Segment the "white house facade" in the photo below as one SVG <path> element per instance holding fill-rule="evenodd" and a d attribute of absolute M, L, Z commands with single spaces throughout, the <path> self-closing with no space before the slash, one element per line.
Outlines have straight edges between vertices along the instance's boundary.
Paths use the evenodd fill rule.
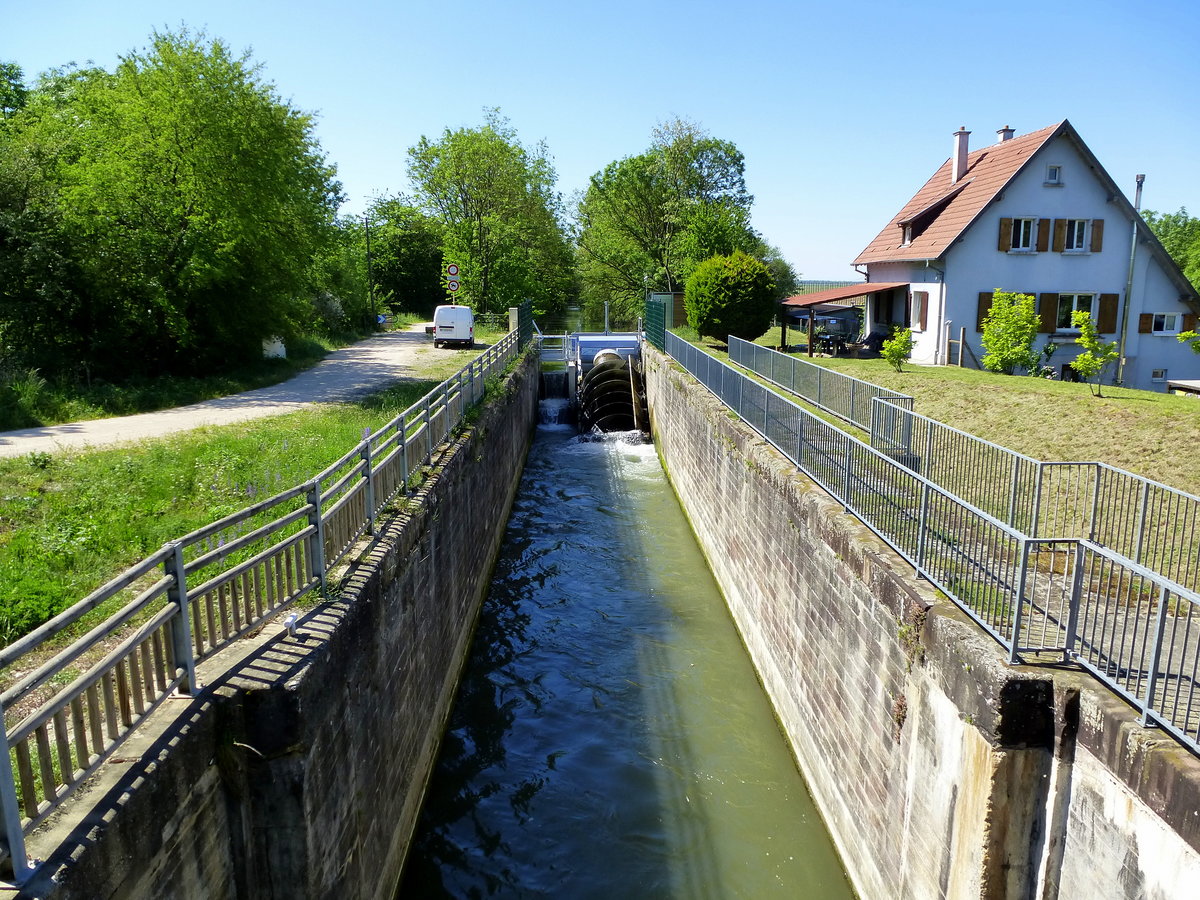
<path fill-rule="evenodd" d="M 1034 295 L 1041 320 L 1041 336 L 1034 349 L 1055 346 L 1049 362 L 1064 378 L 1073 376 L 1067 364 L 1080 352 L 1070 314 L 1078 309 L 1090 314 L 1104 340 L 1122 343 L 1122 365 L 1112 367 L 1105 380 L 1147 390 L 1164 390 L 1166 379 L 1200 378 L 1200 357 L 1175 338 L 1179 332 L 1196 328 L 1200 297 L 1072 127 L 1067 121 L 1017 138 L 1009 127 L 999 130 L 997 142 L 971 152 L 965 128 L 954 134 L 954 153 L 854 261 L 865 275 L 866 319 L 879 331 L 897 322 L 913 328 L 915 363 L 940 364 L 958 360 L 960 335 L 965 341 L 967 359 L 982 360 L 981 325 L 996 289 Z"/>

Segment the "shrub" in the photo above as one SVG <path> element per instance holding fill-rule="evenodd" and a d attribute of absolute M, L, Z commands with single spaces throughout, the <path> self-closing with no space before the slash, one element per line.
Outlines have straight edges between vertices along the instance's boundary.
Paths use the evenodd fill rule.
<path fill-rule="evenodd" d="M 770 326 L 774 313 L 774 280 L 766 264 L 740 251 L 735 251 L 732 255 L 711 257 L 698 265 L 686 282 L 685 293 L 689 324 L 702 337 L 712 337 L 723 341 L 731 335 L 751 341 L 764 334 Z"/>
<path fill-rule="evenodd" d="M 893 332 L 892 336 L 884 341 L 881 346 L 881 355 L 897 372 L 901 372 L 903 363 L 910 358 L 913 347 L 913 340 L 911 328 L 897 328 Z"/>
<path fill-rule="evenodd" d="M 1068 364 L 1092 387 L 1093 396 L 1102 396 L 1100 382 L 1104 370 L 1119 357 L 1118 342 L 1107 343 L 1100 341 L 1093 321 L 1089 312 L 1077 310 L 1072 313 L 1072 324 L 1081 331 L 1075 342 L 1084 348 L 1077 358 Z"/>
<path fill-rule="evenodd" d="M 983 322 L 982 343 L 985 353 L 982 360 L 984 367 L 990 371 L 1011 375 L 1018 368 L 1033 370 L 1040 362 L 1040 354 L 1031 349 L 1040 325 L 1040 318 L 1036 310 L 1034 296 L 996 290 L 993 296 L 992 305 Z"/>

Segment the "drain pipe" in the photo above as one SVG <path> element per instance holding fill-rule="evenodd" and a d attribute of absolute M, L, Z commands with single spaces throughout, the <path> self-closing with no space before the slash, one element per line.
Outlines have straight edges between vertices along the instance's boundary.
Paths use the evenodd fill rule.
<path fill-rule="evenodd" d="M 1126 342 L 1131 295 L 1133 287 L 1138 231 L 1138 224 L 1143 186 L 1145 178 L 1145 174 L 1137 174 L 1136 179 L 1136 187 L 1134 208 L 1135 212 L 1132 224 L 1130 255 L 1124 303 L 1122 313 L 1120 330 L 1118 363 L 1115 381 L 1116 386 L 1123 386 L 1123 378 L 1126 359 Z"/>

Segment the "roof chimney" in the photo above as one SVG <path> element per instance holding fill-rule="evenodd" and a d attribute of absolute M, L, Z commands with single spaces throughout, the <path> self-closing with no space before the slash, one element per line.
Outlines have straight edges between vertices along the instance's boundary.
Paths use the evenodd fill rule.
<path fill-rule="evenodd" d="M 968 139 L 970 132 L 966 130 L 965 126 L 961 126 L 959 131 L 954 133 L 954 155 L 952 159 L 952 185 L 957 183 L 966 175 L 968 152 Z"/>
<path fill-rule="evenodd" d="M 997 142 L 1002 143 L 1006 141 L 1011 140 L 1014 134 L 1014 129 L 1010 126 L 1006 125 L 997 131 L 998 138 Z"/>

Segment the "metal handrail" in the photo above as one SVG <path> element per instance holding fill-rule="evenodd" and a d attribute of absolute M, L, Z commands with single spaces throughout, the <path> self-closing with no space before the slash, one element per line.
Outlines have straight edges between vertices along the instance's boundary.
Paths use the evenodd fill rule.
<path fill-rule="evenodd" d="M 195 665 L 326 583 L 328 572 L 351 551 L 362 534 L 375 531 L 375 516 L 398 495 L 483 394 L 486 378 L 503 370 L 519 351 L 518 332 L 512 332 L 374 433 L 368 432 L 353 448 L 309 481 L 233 513 L 167 544 L 34 631 L 0 651 L 0 668 L 10 666 L 102 605 L 136 589 L 137 596 L 0 695 L 0 714 L 64 674 L 71 674 L 71 684 L 39 701 L 36 710 L 3 734 L 11 765 L 0 767 L 0 860 L 6 855 L 18 885 L 34 871 L 25 853 L 24 836 L 58 807 L 172 691 L 195 692 Z M 76 676 L 73 667 L 84 653 L 133 626 L 103 658 Z"/>
<path fill-rule="evenodd" d="M 1200 752 L 1200 592 L 1088 538 L 1033 536 L 975 505 L 888 453 L 861 441 L 668 331 L 665 340 L 667 353 L 808 476 L 839 501 L 1009 651 L 1010 662 L 1022 662 L 1023 655 L 1048 653 L 1077 664 L 1141 710 L 1143 724 L 1158 725 L 1195 752 Z"/>

